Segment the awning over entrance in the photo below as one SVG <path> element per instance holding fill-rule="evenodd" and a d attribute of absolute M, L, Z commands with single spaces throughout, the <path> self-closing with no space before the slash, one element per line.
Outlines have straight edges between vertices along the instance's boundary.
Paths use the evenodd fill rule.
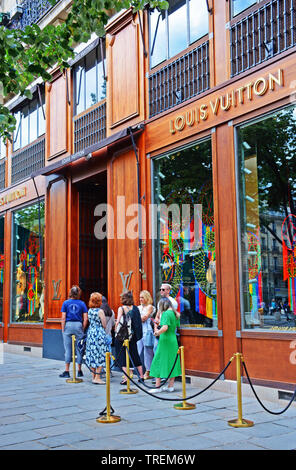
<path fill-rule="evenodd" d="M 90 160 L 94 157 L 97 157 L 106 154 L 108 150 L 112 147 L 121 143 L 123 144 L 131 139 L 131 135 L 136 136 L 143 132 L 144 128 L 143 124 L 133 127 L 129 127 L 113 135 L 74 154 L 70 155 L 40 169 L 32 174 L 30 178 L 34 178 L 40 175 L 46 175 L 63 173 L 63 171 L 70 168 L 73 163 L 81 163 L 86 160 Z"/>

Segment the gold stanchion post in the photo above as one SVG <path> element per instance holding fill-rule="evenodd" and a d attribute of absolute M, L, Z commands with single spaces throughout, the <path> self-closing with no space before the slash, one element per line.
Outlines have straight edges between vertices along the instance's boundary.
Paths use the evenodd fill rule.
<path fill-rule="evenodd" d="M 110 352 L 106 352 L 106 415 L 105 415 L 101 417 L 96 420 L 98 423 L 113 423 L 121 421 L 121 420 L 120 416 L 112 415 L 111 415 L 110 394 Z"/>
<path fill-rule="evenodd" d="M 73 378 L 67 379 L 66 382 L 69 383 L 80 383 L 84 381 L 81 379 L 76 378 L 76 370 L 75 353 L 75 344 L 76 340 L 75 335 L 72 335 L 72 352 L 73 370 Z"/>
<path fill-rule="evenodd" d="M 127 379 L 127 387 L 126 389 L 122 389 L 120 390 L 120 394 L 134 394 L 138 393 L 138 390 L 130 388 L 130 379 L 129 381 L 130 373 L 129 356 L 128 352 L 129 350 L 129 340 L 125 340 L 124 343 L 123 343 L 126 348 L 126 361 Z"/>
<path fill-rule="evenodd" d="M 228 421 L 228 424 L 233 427 L 251 427 L 255 424 L 252 421 L 243 419 L 242 416 L 242 401 L 241 380 L 241 361 L 243 360 L 242 355 L 241 353 L 237 353 L 233 356 L 236 358 L 236 364 L 237 386 L 237 390 L 238 412 L 238 417 L 239 418 Z"/>
<path fill-rule="evenodd" d="M 191 410 L 196 408 L 196 405 L 191 403 L 186 402 L 185 397 L 186 399 L 186 382 L 185 371 L 184 350 L 184 346 L 179 347 L 178 355 L 180 352 L 181 357 L 181 361 L 182 379 L 182 388 L 183 402 L 174 405 L 174 408 L 180 410 Z"/>

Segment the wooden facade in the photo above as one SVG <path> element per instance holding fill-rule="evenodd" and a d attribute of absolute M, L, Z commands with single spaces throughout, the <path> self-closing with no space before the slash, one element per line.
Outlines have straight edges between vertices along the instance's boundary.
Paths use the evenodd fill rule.
<path fill-rule="evenodd" d="M 181 340 L 185 348 L 187 374 L 215 378 L 235 352 L 242 352 L 247 364 L 250 377 L 257 383 L 286 388 L 295 382 L 295 366 L 289 360 L 294 332 L 273 332 L 244 330 L 241 318 L 241 309 L 238 236 L 235 126 L 290 104 L 295 71 L 296 49 L 294 45 L 239 74 L 231 76 L 230 26 L 235 22 L 230 18 L 228 2 L 212 0 L 209 18 L 209 34 L 180 55 L 208 40 L 209 54 L 209 88 L 166 110 L 150 117 L 149 98 L 149 54 L 148 21 L 147 12 L 135 14 L 128 10 L 111 20 L 106 30 L 107 81 L 106 114 L 106 134 L 89 159 L 75 151 L 73 108 L 73 79 L 69 70 L 65 76 L 57 72 L 51 84 L 46 86 L 45 168 L 35 178 L 39 194 L 45 201 L 45 299 L 44 322 L 35 324 L 14 323 L 10 320 L 12 215 L 15 209 L 38 199 L 31 177 L 11 186 L 11 151 L 10 147 L 6 168 L 6 187 L 0 192 L 0 197 L 25 187 L 26 196 L 0 207 L 0 215 L 5 215 L 5 255 L 3 319 L 0 329 L 0 338 L 9 343 L 41 346 L 47 339 L 46 333 L 50 330 L 60 342 L 60 309 L 72 284 L 85 282 L 87 274 L 83 273 L 85 263 L 97 263 L 100 267 L 97 276 L 89 274 L 95 285 L 103 287 L 113 310 L 117 310 L 125 280 L 137 299 L 141 290 L 146 289 L 155 294 L 159 286 L 154 286 L 153 242 L 147 237 L 140 248 L 138 239 L 122 238 L 116 210 L 114 227 L 109 226 L 113 236 L 94 248 L 98 256 L 94 259 L 87 243 L 87 233 L 81 233 L 81 220 L 91 233 L 93 221 L 87 210 L 95 211 L 92 202 L 86 198 L 82 203 L 82 195 L 102 189 L 98 201 L 118 208 L 118 198 L 125 196 L 125 206 L 141 202 L 147 210 L 153 198 L 151 161 L 155 157 L 206 137 L 211 138 L 216 237 L 217 270 L 218 328 L 181 328 Z M 142 124 L 144 129 L 135 134 L 135 148 L 129 134 Z M 142 229 L 149 233 L 149 217 L 142 219 Z M 226 373 L 226 379 L 235 379 L 235 371 L 231 367 Z M 87 247 L 82 248 L 83 235 Z M 252 12 L 262 4 L 251 7 Z M 249 14 L 249 10 L 238 18 Z"/>

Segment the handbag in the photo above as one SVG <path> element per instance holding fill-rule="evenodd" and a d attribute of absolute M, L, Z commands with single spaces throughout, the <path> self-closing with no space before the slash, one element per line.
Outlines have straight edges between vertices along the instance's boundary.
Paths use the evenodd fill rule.
<path fill-rule="evenodd" d="M 148 330 L 144 336 L 144 346 L 147 347 L 152 347 L 154 346 L 154 342 L 155 338 L 153 331 L 151 330 L 152 329 Z"/>

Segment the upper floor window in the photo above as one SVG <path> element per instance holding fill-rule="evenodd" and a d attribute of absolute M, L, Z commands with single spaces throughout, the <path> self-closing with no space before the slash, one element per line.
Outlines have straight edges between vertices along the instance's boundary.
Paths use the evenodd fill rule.
<path fill-rule="evenodd" d="M 75 104 L 74 112 L 76 115 L 84 111 L 98 102 L 106 98 L 106 89 L 105 66 L 106 59 L 105 58 L 105 44 L 103 48 L 97 47 L 84 57 L 74 66 Z M 102 51 L 104 56 L 102 59 Z"/>
<path fill-rule="evenodd" d="M 233 17 L 237 15 L 254 4 L 258 2 L 258 0 L 231 0 L 232 16 Z"/>
<path fill-rule="evenodd" d="M 150 31 L 150 66 L 151 68 L 172 57 L 188 47 L 191 44 L 205 35 L 209 32 L 208 10 L 206 0 L 169 0 L 169 9 L 160 11 L 157 9 L 150 11 L 149 19 Z"/>
<path fill-rule="evenodd" d="M 34 97 L 30 102 L 25 104 L 24 106 L 14 113 L 17 122 L 13 140 L 13 152 L 29 144 L 45 133 L 45 111 L 44 107 L 45 103 L 45 96 L 42 92 L 40 101 L 39 97 Z"/>
<path fill-rule="evenodd" d="M 0 159 L 3 159 L 6 155 L 6 145 L 3 139 L 4 138 L 0 138 Z"/>

